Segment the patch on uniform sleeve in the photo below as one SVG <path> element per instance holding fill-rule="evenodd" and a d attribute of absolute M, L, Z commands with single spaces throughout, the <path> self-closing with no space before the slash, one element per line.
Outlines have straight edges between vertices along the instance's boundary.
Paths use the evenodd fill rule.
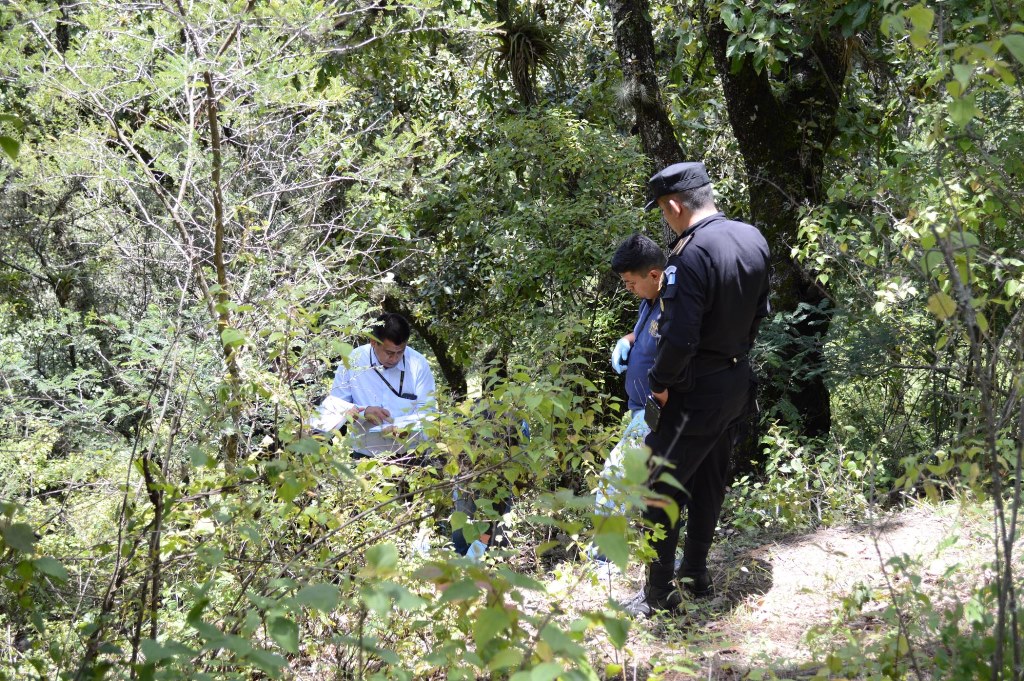
<path fill-rule="evenodd" d="M 664 301 L 675 298 L 677 289 L 676 280 L 677 269 L 675 265 L 671 265 L 664 270 L 660 292 L 659 296 L 661 300 L 662 309 L 664 309 Z"/>

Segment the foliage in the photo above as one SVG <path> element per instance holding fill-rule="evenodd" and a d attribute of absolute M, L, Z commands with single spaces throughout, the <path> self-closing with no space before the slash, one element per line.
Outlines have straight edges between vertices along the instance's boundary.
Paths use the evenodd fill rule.
<path fill-rule="evenodd" d="M 19 139 L 11 135 L 0 135 L 0 149 L 7 155 L 10 160 L 15 160 L 20 150 L 20 144 Z M 18 117 L 8 114 L 0 114 L 0 122 L 19 130 L 23 128 L 23 123 Z"/>
<path fill-rule="evenodd" d="M 762 439 L 761 443 L 769 453 L 762 476 L 742 475 L 733 483 L 732 492 L 727 498 L 724 518 L 735 528 L 750 531 L 768 528 L 774 530 L 791 531 L 819 525 L 831 526 L 857 519 L 868 513 L 876 502 L 876 494 L 889 488 L 894 479 L 886 473 L 877 445 L 858 450 L 838 442 L 796 437 L 793 433 L 775 424 Z"/>
<path fill-rule="evenodd" d="M 461 562 L 439 547 L 427 560 L 411 549 L 424 532 L 440 545 L 454 487 L 477 495 L 484 521 L 497 501 L 519 490 L 522 510 L 537 507 L 544 515 L 507 520 L 512 536 L 524 531 L 530 547 L 537 519 L 576 532 L 587 501 L 567 490 L 538 499 L 530 491 L 557 487 L 565 470 L 578 482 L 595 457 L 587 443 L 608 441 L 593 383 L 576 372 L 565 351 L 586 334 L 570 322 L 582 308 L 564 308 L 557 348 L 533 338 L 525 343 L 545 359 L 490 387 L 489 412 L 532 423 L 538 437 L 515 451 L 480 442 L 492 427 L 480 411 L 438 420 L 432 464 L 417 469 L 349 460 L 346 442 L 311 439 L 302 424 L 323 387 L 320 377 L 355 344 L 370 308 L 364 297 L 392 265 L 374 266 L 367 253 L 387 260 L 419 227 L 387 207 L 412 184 L 436 189 L 460 149 L 439 148 L 437 127 L 417 117 L 444 99 L 421 98 L 412 117 L 393 116 L 385 99 L 365 105 L 354 89 L 379 72 L 393 44 L 405 49 L 407 73 L 430 79 L 429 58 L 413 57 L 417 34 L 427 41 L 440 29 L 473 32 L 472 22 L 423 6 L 406 12 L 365 8 L 341 15 L 318 4 L 287 3 L 236 10 L 197 4 L 181 15 L 161 8 L 81 6 L 70 17 L 33 3 L 14 7 L 30 50 L 5 40 L 5 54 L 25 72 L 17 83 L 34 132 L 51 140 L 22 155 L 3 208 L 28 228 L 11 229 L 4 261 L 18 276 L 10 281 L 4 337 L 4 439 L 10 471 L 3 494 L 22 503 L 6 506 L 4 574 L 13 594 L 2 610 L 19 643 L 4 660 L 11 672 L 161 678 L 287 674 L 293 656 L 331 655 L 339 674 L 405 676 L 437 669 L 474 677 L 486 671 L 593 676 L 580 640 L 597 626 L 621 645 L 627 625 L 608 610 L 571 623 L 521 607 L 524 593 L 541 587 L 525 574 Z M 580 157 L 523 182 L 557 186 L 555 175 L 578 172 L 597 146 L 624 146 L 556 111 L 538 137 L 512 140 L 532 160 L 516 170 L 532 173 L 547 131 L 581 138 Z M 599 529 L 599 543 L 625 562 L 627 524 L 618 522 Z M 547 294 L 538 288 L 514 297 L 514 286 L 502 311 Z M 422 640 L 433 641 L 434 656 L 419 655 Z M 594 257 L 583 243 L 567 257 Z"/>
<path fill-rule="evenodd" d="M 856 584 L 842 601 L 829 625 L 817 627 L 807 634 L 820 668 L 816 678 L 854 674 L 885 678 L 922 677 L 926 669 L 929 676 L 941 678 L 984 678 L 1013 675 L 1011 661 L 1007 658 L 1004 669 L 992 669 L 993 654 L 999 644 L 996 633 L 997 587 L 991 581 L 977 579 L 979 566 L 948 561 L 944 573 L 932 574 L 920 561 L 903 554 L 889 559 L 885 566 L 885 582 L 881 585 Z M 952 535 L 933 549 L 935 557 L 957 547 L 957 538 Z M 982 573 L 990 575 L 992 566 L 981 566 Z"/>
<path fill-rule="evenodd" d="M 407 262 L 397 281 L 415 294 L 409 302 L 421 315 L 434 320 L 433 330 L 447 339 L 455 355 L 470 360 L 478 349 L 503 348 L 502 356 L 538 357 L 529 340 L 571 330 L 576 322 L 586 325 L 579 339 L 587 350 L 606 345 L 613 336 L 599 327 L 609 322 L 595 302 L 608 294 L 610 276 L 600 276 L 617 242 L 636 229 L 640 215 L 628 200 L 637 190 L 634 184 L 618 185 L 623 177 L 638 177 L 639 155 L 614 136 L 598 131 L 564 111 L 549 110 L 542 113 L 497 120 L 489 130 L 473 140 L 480 152 L 463 154 L 443 186 L 425 194 L 410 213 L 417 247 L 396 252 L 394 260 Z M 557 157 L 547 153 L 552 147 L 561 150 Z"/>
<path fill-rule="evenodd" d="M 1019 441 L 1019 344 L 1021 309 L 1019 248 L 1022 187 L 1012 173 L 1020 161 L 1009 148 L 1019 142 L 1018 57 L 1019 9 L 995 5 L 989 16 L 976 16 L 971 8 L 957 4 L 943 8 L 942 16 L 925 6 L 894 7 L 881 23 L 881 34 L 894 40 L 883 58 L 880 43 L 870 47 L 869 59 L 886 58 L 854 85 L 868 89 L 845 123 L 849 149 L 860 168 L 837 166 L 837 182 L 830 191 L 830 204 L 810 211 L 804 225 L 808 249 L 793 251 L 816 261 L 847 300 L 850 322 L 873 330 L 859 335 L 882 340 L 878 357 L 847 363 L 855 384 L 875 387 L 849 392 L 856 433 L 866 427 L 889 438 L 888 469 L 899 475 L 903 489 L 919 488 L 935 497 L 961 485 L 993 497 L 1000 536 L 996 541 L 996 580 L 976 596 L 995 590 L 997 616 L 984 651 L 986 669 L 998 677 L 1005 661 L 1019 652 L 1011 622 L 1018 607 L 1013 598 L 1012 531 L 1004 514 L 1019 508 L 1020 497 L 1002 483 L 1015 477 L 1022 456 Z M 895 83 L 894 66 L 909 76 L 906 94 L 897 98 L 868 96 Z M 919 634 L 926 641 L 941 630 L 933 620 L 928 629 L 900 633 L 908 639 L 891 643 L 898 658 Z M 887 403 L 882 422 L 862 421 L 859 415 L 876 414 L 879 396 Z M 856 143 L 871 135 L 873 146 Z"/>
<path fill-rule="evenodd" d="M 0 582 L 0 619 L 13 644 L 1 656 L 4 677 L 232 678 L 334 673 L 338 676 L 593 678 L 593 637 L 623 648 L 629 626 L 610 605 L 571 620 L 545 590 L 545 571 L 573 545 L 594 543 L 621 566 L 646 548 L 626 517 L 594 518 L 588 493 L 621 419 L 621 386 L 607 371 L 606 349 L 629 323 L 634 305 L 605 266 L 619 238 L 658 227 L 637 207 L 646 168 L 622 111 L 607 9 L 591 3 L 519 6 L 506 18 L 472 3 L 193 3 L 186 5 L 16 2 L 0 6 L 0 183 Z M 743 530 L 804 528 L 857 516 L 895 487 L 908 494 L 951 495 L 964 486 L 997 502 L 992 579 L 947 609 L 914 593 L 916 566 L 894 562 L 902 582 L 882 615 L 899 632 L 877 641 L 857 638 L 823 654 L 831 673 L 906 674 L 909 650 L 939 650 L 928 662 L 938 674 L 1002 673 L 1018 647 L 1019 584 L 1013 568 L 1021 459 L 1022 188 L 1021 9 L 998 1 L 982 16 L 972 4 L 724 2 L 705 3 L 727 23 L 731 57 L 747 57 L 776 87 L 819 26 L 831 26 L 856 50 L 834 143 L 827 149 L 822 200 L 804 207 L 791 253 L 831 291 L 829 331 L 802 336 L 793 354 L 791 331 L 825 310 L 801 307 L 766 319 L 755 355 L 778 386 L 807 380 L 803 357 L 822 351 L 834 414 L 832 437 L 811 439 L 775 423 L 793 416 L 786 401 L 765 405 L 764 470 L 734 483 L 725 520 Z M 444 401 L 422 467 L 353 459 L 343 438 L 314 437 L 304 425 L 332 370 L 361 340 L 368 317 L 388 298 L 400 300 L 429 333 L 432 352 L 475 376 L 481 401 Z M 654 6 L 659 50 L 678 138 L 718 162 L 720 204 L 742 215 L 747 181 L 694 6 Z M 501 519 L 512 544 L 481 564 L 457 558 L 445 548 L 452 528 L 472 537 Z M 621 501 L 641 506 L 647 453 L 630 452 Z M 876 593 L 853 593 L 822 646 Z M 452 491 L 475 495 L 479 512 L 473 519 L 452 511 Z M 532 438 L 507 438 L 526 421 Z"/>
<path fill-rule="evenodd" d="M 582 459 L 565 460 L 563 452 L 584 449 L 594 418 L 587 396 L 565 388 L 579 381 L 570 364 L 548 367 L 549 378 L 529 385 L 510 382 L 495 386 L 490 401 L 462 407 L 435 425 L 428 465 L 416 467 L 350 459 L 345 439 L 322 442 L 297 429 L 301 415 L 282 404 L 276 433 L 281 447 L 253 442 L 250 456 L 233 468 L 218 452 L 215 435 L 186 420 L 217 381 L 169 356 L 166 399 L 183 400 L 182 413 L 154 415 L 149 436 L 131 452 L 111 441 L 121 455 L 107 460 L 111 470 L 80 470 L 85 480 L 122 480 L 119 491 L 91 485 L 61 490 L 60 498 L 36 494 L 24 508 L 31 522 L 8 523 L 2 537 L 12 552 L 29 556 L 3 566 L 17 576 L 10 593 L 34 599 L 35 631 L 22 618 L 29 610 L 6 610 L 24 642 L 20 659 L 43 671 L 123 669 L 123 673 L 175 678 L 200 673 L 227 677 L 255 670 L 278 677 L 292 655 L 330 652 L 340 674 L 421 675 L 434 668 L 474 677 L 484 670 L 576 668 L 576 677 L 590 668 L 579 640 L 596 626 L 621 643 L 625 624 L 609 611 L 564 624 L 547 612 L 524 608 L 524 594 L 544 587 L 526 574 L 456 560 L 440 546 L 424 556 L 415 547 L 437 518 L 449 516 L 452 490 L 476 495 L 485 520 L 492 501 L 514 493 L 519 510 L 506 518 L 510 533 L 528 547 L 538 543 L 529 527 L 537 522 L 578 533 L 578 511 L 563 517 L 563 509 L 589 509 L 591 498 L 575 499 L 569 489 L 535 498 L 536 490 L 557 486 L 551 471 L 580 467 Z M 597 543 L 624 563 L 627 557 L 625 522 L 598 526 Z M 280 377 L 246 366 L 242 394 L 269 394 Z M 532 439 L 510 447 L 501 436 L 501 422 L 534 424 Z M 65 463 L 57 461 L 21 461 L 23 468 L 46 472 Z M 98 601 L 83 621 L 68 621 L 68 612 Z M 37 543 L 68 566 L 35 551 L 32 529 L 46 533 Z M 431 656 L 416 654 L 423 637 L 436 642 Z M 642 460 L 632 483 L 639 488 L 647 473 Z M 46 519 L 64 515 L 68 522 L 49 530 Z M 137 346 L 131 353 L 145 364 L 146 348 Z M 123 543 L 110 544 L 119 526 Z M 535 506 L 537 515 L 516 515 Z M 179 346 L 169 352 L 195 355 Z M 92 513 L 92 522 L 74 516 Z M 8 490 L 22 497 L 26 488 Z"/>

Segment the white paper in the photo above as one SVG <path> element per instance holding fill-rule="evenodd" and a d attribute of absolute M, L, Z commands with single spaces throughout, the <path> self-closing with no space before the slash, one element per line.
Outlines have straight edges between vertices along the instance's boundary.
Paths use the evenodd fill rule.
<path fill-rule="evenodd" d="M 369 428 L 366 432 L 381 432 L 388 429 L 404 430 L 412 426 L 419 427 L 422 421 L 431 419 L 433 415 L 427 415 L 420 413 L 413 413 L 398 417 L 391 421 Z"/>
<path fill-rule="evenodd" d="M 348 417 L 349 413 L 356 405 L 329 394 L 319 407 L 317 414 L 310 418 L 309 425 L 316 430 L 326 432 L 337 429 Z"/>

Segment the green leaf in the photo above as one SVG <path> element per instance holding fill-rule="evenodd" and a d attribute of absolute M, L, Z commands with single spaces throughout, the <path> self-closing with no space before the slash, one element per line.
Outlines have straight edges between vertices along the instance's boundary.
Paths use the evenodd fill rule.
<path fill-rule="evenodd" d="M 973 66 L 968 64 L 955 64 L 952 68 L 953 73 L 957 83 L 961 86 L 961 91 L 966 90 L 970 82 L 973 72 Z"/>
<path fill-rule="evenodd" d="M 67 581 L 68 577 L 68 573 L 65 567 L 58 561 L 50 557 L 42 557 L 37 559 L 33 562 L 37 570 L 62 582 Z"/>
<path fill-rule="evenodd" d="M 945 320 L 954 314 L 957 308 L 955 301 L 950 296 L 945 293 L 940 291 L 929 297 L 927 304 L 928 309 L 937 317 L 941 320 Z"/>
<path fill-rule="evenodd" d="M 427 603 L 423 599 L 402 586 L 397 584 L 392 583 L 386 591 L 394 601 L 397 608 L 408 611 L 417 610 L 423 607 Z"/>
<path fill-rule="evenodd" d="M 503 578 L 508 580 L 510 584 L 518 588 L 535 591 L 544 591 L 547 589 L 543 583 L 526 575 L 514 571 L 505 566 L 499 566 L 496 571 Z"/>
<path fill-rule="evenodd" d="M 29 525 L 22 523 L 16 523 L 4 527 L 0 533 L 6 545 L 22 553 L 29 554 L 33 552 L 36 541 L 34 530 Z"/>
<path fill-rule="evenodd" d="M 448 586 L 444 591 L 437 603 L 439 605 L 449 602 L 456 601 L 474 600 L 479 595 L 480 587 L 471 579 L 463 579 Z"/>
<path fill-rule="evenodd" d="M 305 490 L 305 486 L 296 479 L 294 475 L 288 474 L 283 477 L 277 489 L 277 494 L 280 499 L 286 503 L 291 503 L 300 494 Z"/>
<path fill-rule="evenodd" d="M 900 29 L 906 24 L 899 15 L 890 14 L 885 16 L 884 15 L 880 24 L 880 31 L 886 38 L 891 37 L 896 29 Z"/>
<path fill-rule="evenodd" d="M 387 594 L 381 590 L 368 587 L 363 587 L 360 592 L 360 598 L 368 609 L 378 614 L 382 615 L 390 610 L 390 600 Z"/>
<path fill-rule="evenodd" d="M 366 552 L 365 557 L 367 566 L 373 574 L 380 575 L 386 575 L 392 573 L 398 565 L 398 554 L 394 545 L 390 543 L 382 543 L 369 548 Z"/>
<path fill-rule="evenodd" d="M 315 438 L 307 437 L 291 443 L 286 446 L 287 450 L 295 453 L 306 454 L 319 454 L 322 443 Z"/>
<path fill-rule="evenodd" d="M 272 677 L 276 677 L 280 671 L 287 663 L 283 657 L 272 652 L 260 649 L 253 649 L 246 654 L 246 657 L 251 660 L 263 671 Z"/>
<path fill-rule="evenodd" d="M 20 142 L 12 137 L 0 135 L 0 149 L 12 160 L 16 160 L 17 157 L 20 151 Z"/>
<path fill-rule="evenodd" d="M 150 639 L 141 641 L 140 648 L 147 662 L 156 663 L 166 659 L 174 658 L 174 653 L 168 650 L 157 641 Z"/>
<path fill-rule="evenodd" d="M 973 95 L 967 95 L 959 98 L 952 99 L 947 106 L 950 116 L 954 123 L 961 127 L 965 127 L 973 118 L 982 114 L 975 104 L 975 100 Z"/>
<path fill-rule="evenodd" d="M 530 672 L 530 681 L 553 681 L 565 672 L 561 664 L 554 662 L 547 662 L 534 667 Z"/>
<path fill-rule="evenodd" d="M 600 551 L 611 561 L 624 571 L 628 568 L 629 550 L 628 542 L 626 538 L 627 527 L 628 523 L 625 517 L 620 515 L 612 515 L 604 518 L 597 525 L 594 540 Z"/>
<path fill-rule="evenodd" d="M 685 488 L 682 485 L 672 474 L 668 472 L 664 472 L 658 477 L 658 482 L 667 484 L 681 491 L 686 492 Z"/>
<path fill-rule="evenodd" d="M 299 629 L 297 623 L 286 617 L 280 616 L 269 620 L 268 629 L 270 635 L 285 651 L 294 654 L 299 652 Z"/>
<path fill-rule="evenodd" d="M 254 648 L 251 642 L 246 639 L 239 636 L 229 634 L 222 637 L 218 644 L 226 649 L 239 655 L 246 655 L 252 652 Z"/>
<path fill-rule="evenodd" d="M 538 545 L 534 548 L 536 555 L 540 556 L 549 551 L 561 545 L 561 542 L 554 540 L 544 542 Z"/>
<path fill-rule="evenodd" d="M 482 648 L 501 632 L 505 630 L 511 623 L 511 619 L 505 608 L 499 604 L 477 613 L 473 626 L 474 638 L 478 648 Z"/>
<path fill-rule="evenodd" d="M 232 328 L 224 328 L 221 333 L 222 344 L 227 347 L 234 347 L 245 343 L 245 337 L 239 330 Z"/>
<path fill-rule="evenodd" d="M 975 248 L 980 245 L 980 241 L 977 235 L 971 232 L 961 231 L 963 232 L 955 232 L 950 235 L 950 241 L 954 248 L 958 250 Z"/>
<path fill-rule="evenodd" d="M 520 666 L 524 656 L 522 650 L 515 648 L 504 648 L 497 653 L 487 664 L 487 669 L 493 672 Z"/>
<path fill-rule="evenodd" d="M 925 7 L 921 4 L 917 4 L 903 12 L 904 16 L 909 19 L 913 27 L 911 33 L 910 38 L 913 45 L 917 47 L 924 47 L 928 41 L 928 35 L 931 30 L 934 23 L 935 13 L 934 11 Z"/>
<path fill-rule="evenodd" d="M 337 606 L 340 599 L 340 590 L 336 585 L 330 584 L 317 584 L 305 586 L 296 593 L 295 599 L 297 603 L 325 612 L 332 612 Z"/>
<path fill-rule="evenodd" d="M 650 454 L 650 450 L 646 448 L 642 447 L 640 448 L 627 448 L 624 454 L 623 462 L 624 476 L 625 483 L 634 484 L 642 484 L 646 482 L 649 474 L 648 465 L 648 461 Z"/>
<path fill-rule="evenodd" d="M 616 649 L 620 649 L 625 645 L 630 627 L 630 620 L 609 617 L 604 620 L 604 625 L 610 640 Z"/>
<path fill-rule="evenodd" d="M 585 651 L 564 631 L 554 624 L 548 624 L 541 632 L 541 639 L 548 644 L 554 653 L 573 658 L 585 657 Z"/>
<path fill-rule="evenodd" d="M 467 525 L 468 517 L 466 513 L 459 511 L 453 513 L 450 519 L 450 523 L 452 531 L 462 529 Z"/>
<path fill-rule="evenodd" d="M 1024 35 L 1018 34 L 1011 34 L 1003 37 L 1002 42 L 1009 52 L 1016 58 L 1019 63 L 1024 64 Z"/>
<path fill-rule="evenodd" d="M 24 130 L 24 122 L 18 117 L 14 115 L 10 114 L 0 114 L 0 122 L 9 123 L 11 124 L 19 130 Z"/>
<path fill-rule="evenodd" d="M 200 447 L 192 446 L 187 449 L 192 465 L 198 467 L 202 467 L 207 466 L 210 462 L 210 458 Z"/>
<path fill-rule="evenodd" d="M 722 21 L 730 32 L 734 33 L 738 32 L 739 24 L 738 20 L 734 13 L 730 10 L 726 10 L 721 13 Z"/>
<path fill-rule="evenodd" d="M 921 267 L 924 274 L 929 276 L 938 268 L 942 266 L 945 262 L 943 253 L 939 250 L 933 249 L 926 252 L 921 261 Z"/>
<path fill-rule="evenodd" d="M 195 603 L 186 615 L 186 622 L 192 624 L 201 621 L 202 614 L 209 603 L 209 598 L 202 598 Z"/>

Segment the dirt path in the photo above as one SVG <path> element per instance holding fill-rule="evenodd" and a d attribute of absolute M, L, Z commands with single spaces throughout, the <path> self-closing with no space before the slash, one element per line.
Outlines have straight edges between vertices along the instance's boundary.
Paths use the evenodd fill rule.
<path fill-rule="evenodd" d="M 712 551 L 710 565 L 718 593 L 712 600 L 688 605 L 683 615 L 635 623 L 624 651 L 617 653 L 597 634 L 588 643 L 602 650 L 603 662 L 621 664 L 627 668 L 627 678 L 645 678 L 653 668 L 664 678 L 736 679 L 751 668 L 792 669 L 813 660 L 806 636 L 811 628 L 832 623 L 843 598 L 858 590 L 862 597 L 861 618 L 871 622 L 871 612 L 883 609 L 891 583 L 898 586 L 903 575 L 883 567 L 894 555 L 916 561 L 914 572 L 922 577 L 919 588 L 942 598 L 960 579 L 964 584 L 977 583 L 983 565 L 992 560 L 991 509 L 950 504 L 938 506 L 920 504 L 864 524 L 824 529 L 767 540 L 734 535 L 718 541 Z M 556 597 L 569 612 L 602 607 L 610 598 L 621 602 L 642 587 L 642 568 L 633 565 L 627 574 L 592 576 L 578 564 L 566 564 L 556 572 L 547 598 Z M 946 576 L 947 567 L 962 565 L 952 576 Z"/>

